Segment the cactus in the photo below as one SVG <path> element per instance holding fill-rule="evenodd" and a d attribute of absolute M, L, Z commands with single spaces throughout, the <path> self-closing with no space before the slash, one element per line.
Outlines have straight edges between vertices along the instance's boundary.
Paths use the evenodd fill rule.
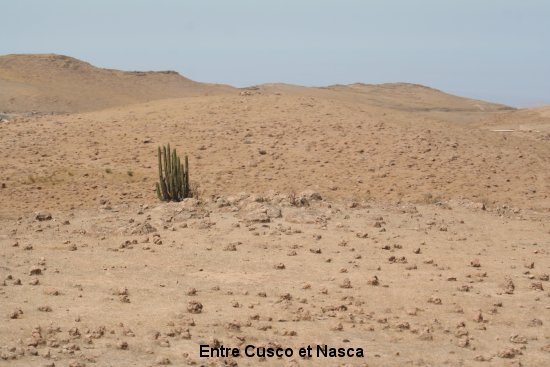
<path fill-rule="evenodd" d="M 168 146 L 158 147 L 157 152 L 158 158 L 159 181 L 156 185 L 156 190 L 158 198 L 163 201 L 180 201 L 185 198 L 192 197 L 192 195 L 189 184 L 189 167 L 187 154 L 185 156 L 183 165 L 178 155 L 177 154 L 176 149 L 170 150 L 170 144 L 166 145 Z"/>

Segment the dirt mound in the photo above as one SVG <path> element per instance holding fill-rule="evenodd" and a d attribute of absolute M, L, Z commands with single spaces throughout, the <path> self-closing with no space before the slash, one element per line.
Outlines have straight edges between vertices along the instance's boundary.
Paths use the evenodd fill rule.
<path fill-rule="evenodd" d="M 0 112 L 17 112 L 21 113 L 33 111 L 45 113 L 54 112 L 82 112 L 167 98 L 232 93 L 234 89 L 228 86 L 199 83 L 188 79 L 173 71 L 147 72 L 128 72 L 98 68 L 88 63 L 67 56 L 49 54 L 45 55 L 12 55 L 0 56 Z"/>

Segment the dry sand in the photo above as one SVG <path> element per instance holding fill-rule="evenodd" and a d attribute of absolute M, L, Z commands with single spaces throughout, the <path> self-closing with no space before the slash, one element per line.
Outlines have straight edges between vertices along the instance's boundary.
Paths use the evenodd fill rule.
<path fill-rule="evenodd" d="M 0 364 L 12 366 L 115 366 L 193 365 L 220 366 L 544 366 L 550 359 L 550 115 L 547 108 L 515 110 L 505 106 L 452 96 L 427 87 L 405 84 L 333 86 L 321 89 L 274 84 L 243 89 L 194 83 L 176 74 L 150 73 L 142 76 L 98 68 L 74 59 L 52 55 L 0 57 L 0 167 Z M 159 203 L 153 190 L 156 177 L 156 146 L 167 142 L 190 155 L 191 180 L 199 185 L 199 197 L 179 203 Z M 292 358 L 199 358 L 199 344 L 245 349 L 246 345 L 295 348 Z M 298 347 L 324 345 L 340 348 L 363 348 L 365 357 L 299 358 Z M 172 80 L 169 93 L 163 94 L 164 77 Z M 134 78 L 151 78 L 147 83 L 135 82 Z"/>

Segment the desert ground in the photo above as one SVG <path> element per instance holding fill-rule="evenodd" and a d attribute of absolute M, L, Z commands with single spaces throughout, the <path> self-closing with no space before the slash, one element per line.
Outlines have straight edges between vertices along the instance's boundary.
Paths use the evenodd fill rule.
<path fill-rule="evenodd" d="M 71 57 L 55 55 L 0 55 L 0 365 L 13 366 L 424 366 L 550 366 L 550 107 L 520 109 L 451 95 L 425 86 L 398 83 L 337 85 L 318 88 L 268 83 L 244 88 L 195 82 L 173 72 L 127 72 L 98 68 Z M 156 198 L 157 146 L 169 143 L 188 157 L 195 197 L 165 204 Z M 294 348 L 292 357 L 199 356 L 200 346 L 237 348 Z M 298 348 L 324 346 L 365 351 L 363 357 L 299 357 Z"/>

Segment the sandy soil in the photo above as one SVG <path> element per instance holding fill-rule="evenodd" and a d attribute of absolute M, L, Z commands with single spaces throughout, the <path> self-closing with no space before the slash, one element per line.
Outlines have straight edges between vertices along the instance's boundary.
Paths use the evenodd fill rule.
<path fill-rule="evenodd" d="M 207 92 L 173 99 L 118 101 L 107 109 L 83 103 L 70 114 L 52 114 L 47 98 L 37 105 L 39 113 L 9 113 L 0 118 L 0 366 L 155 366 L 159 365 L 262 366 L 544 366 L 550 359 L 550 116 L 547 108 L 523 110 L 453 96 L 425 87 L 406 84 L 335 86 L 317 89 L 275 84 L 237 90 Z M 190 155 L 191 181 L 199 185 L 197 198 L 178 203 L 159 203 L 153 190 L 157 175 L 155 147 L 166 142 Z M 295 348 L 292 358 L 226 357 L 199 358 L 200 344 L 240 348 L 242 354 L 246 346 Z M 364 357 L 317 358 L 316 346 L 363 349 Z M 297 350 L 312 345 L 313 358 L 300 358 Z M 127 95 L 140 95 L 140 86 L 124 84 Z M 21 96 L 17 89 L 3 88 L 0 94 Z M 20 81 L 24 87 L 38 81 Z"/>

